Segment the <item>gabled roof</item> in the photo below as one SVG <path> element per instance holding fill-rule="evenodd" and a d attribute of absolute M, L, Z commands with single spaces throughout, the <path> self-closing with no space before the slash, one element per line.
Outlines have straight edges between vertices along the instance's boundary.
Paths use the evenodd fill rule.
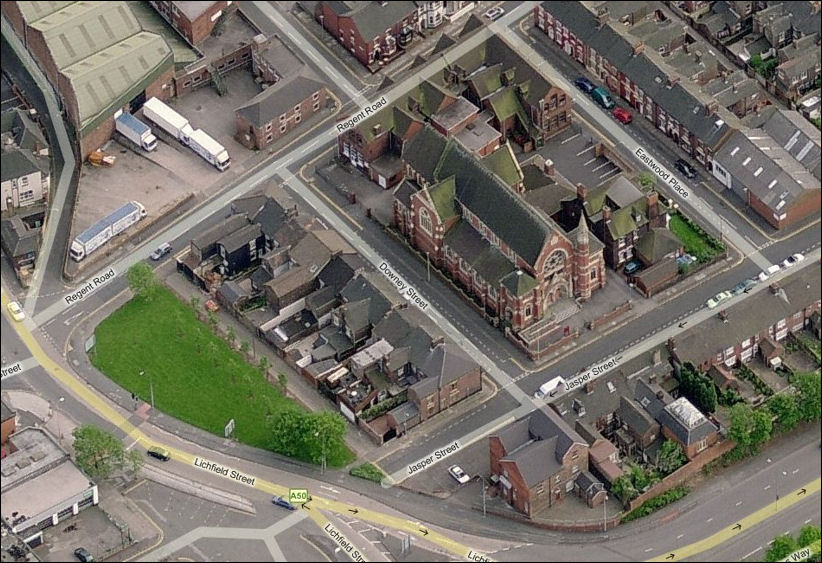
<path fill-rule="evenodd" d="M 2 220 L 2 227 L 0 230 L 3 248 L 11 258 L 25 255 L 34 252 L 38 251 L 41 229 L 29 229 L 19 216 L 11 216 L 10 218 Z"/>
<path fill-rule="evenodd" d="M 704 416 L 686 397 L 681 397 L 665 407 L 659 417 L 660 424 L 671 430 L 679 442 L 687 446 L 697 443 L 718 431 L 718 427 Z"/>
<path fill-rule="evenodd" d="M 483 158 L 482 162 L 489 170 L 495 174 L 507 185 L 512 187 L 523 181 L 523 173 L 510 145 L 510 141 L 507 141 L 492 153 Z"/>
<path fill-rule="evenodd" d="M 434 173 L 445 149 L 449 141 L 430 126 L 426 126 L 412 139 L 404 144 L 402 150 L 402 157 L 404 161 L 411 163 L 414 169 L 418 172 L 427 180 L 432 183 L 436 180 Z"/>
<path fill-rule="evenodd" d="M 456 203 L 456 185 L 454 175 L 449 177 L 434 185 L 428 188 L 428 193 L 441 220 L 445 221 L 458 215 Z"/>
<path fill-rule="evenodd" d="M 251 240 L 255 240 L 261 236 L 262 232 L 259 226 L 255 224 L 247 224 L 239 229 L 219 238 L 217 242 L 226 249 L 229 254 L 248 244 Z"/>
<path fill-rule="evenodd" d="M 621 395 L 619 407 L 617 411 L 618 417 L 633 430 L 639 434 L 644 434 L 659 424 L 654 419 L 643 407 L 641 407 L 638 403 L 627 397 Z"/>
<path fill-rule="evenodd" d="M 289 216 L 281 205 L 277 201 L 272 198 L 265 198 L 263 205 L 252 212 L 248 214 L 250 222 L 259 224 L 264 234 L 268 237 L 273 239 L 276 233 L 288 220 Z M 250 202 L 248 207 L 252 207 L 257 200 Z M 245 202 L 241 202 L 239 207 L 242 208 Z"/>
<path fill-rule="evenodd" d="M 4 182 L 32 174 L 38 172 L 42 174 L 48 174 L 48 159 L 40 158 L 33 155 L 30 150 L 15 148 L 4 150 L 0 154 L 0 180 Z"/>
<path fill-rule="evenodd" d="M 529 274 L 521 270 L 517 269 L 504 277 L 501 282 L 513 296 L 521 296 L 527 293 L 533 289 L 538 285 L 536 280 Z"/>
<path fill-rule="evenodd" d="M 429 378 L 435 378 L 441 388 L 458 379 L 468 372 L 475 370 L 479 366 L 476 362 L 468 357 L 455 345 L 449 342 L 437 345 L 423 358 L 417 368 Z"/>
<path fill-rule="evenodd" d="M 558 438 L 554 436 L 547 439 L 535 441 L 503 458 L 504 461 L 511 461 L 515 463 L 527 485 L 530 488 L 545 481 L 549 477 L 558 472 L 561 467 L 561 463 L 557 461 L 555 454 L 557 447 Z"/>
<path fill-rule="evenodd" d="M 329 7 L 339 15 L 350 17 L 355 24 L 362 38 L 366 41 L 370 41 L 375 37 L 384 33 L 388 29 L 416 11 L 417 7 L 413 1 L 398 0 L 389 2 L 365 2 L 347 1 L 325 2 Z"/>
<path fill-rule="evenodd" d="M 646 260 L 652 265 L 667 255 L 676 251 L 682 247 L 683 243 L 671 232 L 665 228 L 653 228 L 641 236 L 634 249 Z"/>
<path fill-rule="evenodd" d="M 636 382 L 635 393 L 635 399 L 654 419 L 658 419 L 665 406 L 673 401 L 672 397 L 666 392 L 656 383 L 648 383 L 641 379 Z"/>
<path fill-rule="evenodd" d="M 256 128 L 262 128 L 273 121 L 275 127 L 279 127 L 278 122 L 279 116 L 293 111 L 294 107 L 317 92 L 325 88 L 324 84 L 305 73 L 301 73 L 284 78 L 261 92 L 234 111 L 244 118 Z"/>

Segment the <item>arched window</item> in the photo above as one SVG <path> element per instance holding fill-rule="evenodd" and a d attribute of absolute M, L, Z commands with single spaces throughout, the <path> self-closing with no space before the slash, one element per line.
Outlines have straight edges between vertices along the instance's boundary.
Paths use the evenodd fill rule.
<path fill-rule="evenodd" d="M 565 254 L 560 250 L 555 250 L 548 258 L 545 263 L 543 270 L 544 275 L 547 280 L 551 281 L 553 277 L 562 272 L 565 266 Z"/>
<path fill-rule="evenodd" d="M 428 211 L 426 208 L 421 208 L 419 215 L 419 225 L 427 234 L 432 234 L 433 230 L 432 220 Z"/>

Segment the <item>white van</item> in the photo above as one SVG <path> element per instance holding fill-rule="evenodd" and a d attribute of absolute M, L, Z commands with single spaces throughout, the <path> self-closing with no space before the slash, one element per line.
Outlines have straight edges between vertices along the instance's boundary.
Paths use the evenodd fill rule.
<path fill-rule="evenodd" d="M 773 265 L 766 269 L 761 272 L 758 276 L 759 281 L 763 282 L 773 275 L 780 271 L 781 267 L 777 264 L 778 265 Z"/>
<path fill-rule="evenodd" d="M 539 387 L 535 394 L 535 398 L 553 397 L 565 387 L 565 382 L 564 378 L 558 376 L 553 378 Z"/>

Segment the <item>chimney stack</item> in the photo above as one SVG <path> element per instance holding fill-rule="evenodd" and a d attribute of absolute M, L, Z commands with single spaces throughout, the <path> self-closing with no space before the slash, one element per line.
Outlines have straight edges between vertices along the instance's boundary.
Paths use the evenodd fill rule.
<path fill-rule="evenodd" d="M 656 191 L 652 191 L 646 194 L 646 199 L 647 209 L 649 220 L 655 220 L 659 215 L 659 203 L 658 194 Z"/>
<path fill-rule="evenodd" d="M 679 82 L 680 78 L 681 77 L 677 74 L 671 74 L 667 76 L 667 86 L 669 89 L 671 88 Z"/>
<path fill-rule="evenodd" d="M 656 396 L 661 402 L 664 398 L 664 394 L 662 390 L 660 390 L 656 392 Z"/>
<path fill-rule="evenodd" d="M 611 210 L 609 206 L 606 205 L 602 207 L 602 216 L 603 220 L 607 222 L 611 219 Z"/>
<path fill-rule="evenodd" d="M 778 283 L 774 282 L 769 285 L 769 288 L 772 294 L 776 295 L 779 291 L 779 287 Z"/>
<path fill-rule="evenodd" d="M 713 99 L 705 104 L 705 112 L 708 116 L 716 114 L 718 110 L 719 106 L 718 102 Z"/>
<path fill-rule="evenodd" d="M 608 22 L 610 16 L 608 7 L 600 7 L 597 11 L 596 20 L 597 18 L 597 25 L 599 29 Z"/>
<path fill-rule="evenodd" d="M 587 195 L 587 187 L 582 183 L 577 183 L 577 196 L 582 202 L 586 201 Z"/>
<path fill-rule="evenodd" d="M 555 174 L 555 166 L 553 160 L 549 159 L 545 159 L 543 166 L 543 172 L 548 176 L 553 178 Z"/>
<path fill-rule="evenodd" d="M 595 388 L 595 383 L 592 381 L 588 381 L 585 385 L 585 390 L 587 394 L 592 394 Z"/>
<path fill-rule="evenodd" d="M 378 123 L 373 126 L 373 132 L 376 136 L 377 135 L 380 133 L 381 129 L 381 124 Z"/>
<path fill-rule="evenodd" d="M 645 43 L 641 41 L 632 46 L 632 54 L 634 57 L 639 55 L 643 53 L 645 48 Z"/>

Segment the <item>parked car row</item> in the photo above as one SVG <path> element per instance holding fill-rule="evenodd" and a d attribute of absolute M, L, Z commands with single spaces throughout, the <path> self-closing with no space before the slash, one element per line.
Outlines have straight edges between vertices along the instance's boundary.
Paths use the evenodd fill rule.
<path fill-rule="evenodd" d="M 628 109 L 617 107 L 609 91 L 603 87 L 598 87 L 585 77 L 579 77 L 573 83 L 583 92 L 588 95 L 603 108 L 607 110 L 611 110 L 615 119 L 626 125 L 632 123 L 632 114 Z"/>
<path fill-rule="evenodd" d="M 801 262 L 805 259 L 804 255 L 800 253 L 795 253 L 788 257 L 781 264 L 775 264 L 764 270 L 755 278 L 746 279 L 738 283 L 729 290 L 721 292 L 709 299 L 706 304 L 709 309 L 713 309 L 729 299 L 744 293 L 760 282 L 764 282 L 781 270 L 789 268 Z"/>

